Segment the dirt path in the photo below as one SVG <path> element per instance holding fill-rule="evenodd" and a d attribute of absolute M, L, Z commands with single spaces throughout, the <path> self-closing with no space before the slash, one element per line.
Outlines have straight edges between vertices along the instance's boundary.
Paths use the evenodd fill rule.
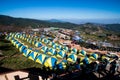
<path fill-rule="evenodd" d="M 78 50 L 83 50 L 81 49 L 85 50 L 88 54 L 91 53 L 96 52 L 100 52 L 101 54 L 105 54 L 110 51 L 106 51 L 94 50 L 90 48 L 88 49 L 84 47 L 79 46 L 81 45 L 72 44 L 70 40 L 65 40 L 61 39 L 60 38 L 59 43 L 63 44 L 61 43 L 66 43 L 70 45 L 72 49 L 73 48 L 76 48 Z M 118 53 L 117 53 L 120 57 L 120 52 Z"/>

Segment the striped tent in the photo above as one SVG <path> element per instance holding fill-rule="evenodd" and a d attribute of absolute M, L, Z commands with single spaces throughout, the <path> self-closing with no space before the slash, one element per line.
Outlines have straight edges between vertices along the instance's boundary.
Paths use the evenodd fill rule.
<path fill-rule="evenodd" d="M 49 43 L 47 45 L 51 47 L 52 46 L 52 42 L 50 40 Z"/>
<path fill-rule="evenodd" d="M 16 48 L 20 48 L 23 44 L 19 43 L 17 45 L 16 43 Z"/>
<path fill-rule="evenodd" d="M 92 61 L 87 57 L 86 57 L 82 60 L 83 64 L 90 64 Z"/>
<path fill-rule="evenodd" d="M 75 48 L 71 48 L 71 53 L 77 54 L 75 53 L 77 53 L 77 49 Z"/>
<path fill-rule="evenodd" d="M 55 55 L 56 54 L 56 50 L 52 48 L 49 48 L 47 52 L 47 54 L 51 55 Z"/>
<path fill-rule="evenodd" d="M 19 51 L 23 53 L 23 50 L 27 48 L 26 46 L 22 45 L 19 49 Z"/>
<path fill-rule="evenodd" d="M 57 51 L 57 55 L 56 56 L 60 58 L 64 58 L 66 55 L 66 53 L 64 51 L 60 50 L 61 51 Z"/>
<path fill-rule="evenodd" d="M 86 51 L 82 50 L 80 50 L 78 55 L 82 56 L 86 56 Z"/>
<path fill-rule="evenodd" d="M 77 55 L 75 54 L 72 54 L 68 55 L 67 61 L 69 61 L 75 63 L 77 60 Z"/>
<path fill-rule="evenodd" d="M 98 54 L 94 53 L 92 53 L 89 58 L 93 60 L 97 60 L 98 58 Z"/>
<path fill-rule="evenodd" d="M 33 51 L 29 49 L 28 49 L 24 49 L 23 51 L 23 55 L 26 57 L 30 56 L 28 55 Z"/>
<path fill-rule="evenodd" d="M 57 45 L 56 48 L 57 50 L 61 50 L 62 48 L 62 46 L 61 45 Z"/>
<path fill-rule="evenodd" d="M 42 45 L 42 43 L 38 42 L 36 42 L 35 46 L 37 47 L 41 47 Z"/>
<path fill-rule="evenodd" d="M 62 49 L 63 50 L 66 52 L 68 52 L 69 48 L 67 46 L 63 46 Z"/>
<path fill-rule="evenodd" d="M 62 61 L 58 63 L 57 66 L 59 69 L 66 69 L 67 65 L 66 67 L 66 62 Z"/>
<path fill-rule="evenodd" d="M 34 41 L 33 39 L 32 44 L 35 45 L 37 41 Z"/>
<path fill-rule="evenodd" d="M 45 53 L 46 53 L 46 52 L 48 48 L 49 47 L 43 46 L 42 47 L 40 50 L 40 52 Z"/>
<path fill-rule="evenodd" d="M 56 67 L 57 59 L 53 57 L 50 57 L 46 59 L 44 63 L 45 68 L 46 67 L 50 67 L 48 68 L 53 69 Z"/>
<path fill-rule="evenodd" d="M 47 55 L 43 54 L 38 54 L 38 56 L 37 56 L 35 61 L 41 64 L 44 64 L 45 60 L 49 57 Z"/>
<path fill-rule="evenodd" d="M 30 52 L 28 55 L 28 58 L 34 61 L 35 61 L 36 58 L 38 54 L 37 52 L 32 52 L 34 51 Z"/>

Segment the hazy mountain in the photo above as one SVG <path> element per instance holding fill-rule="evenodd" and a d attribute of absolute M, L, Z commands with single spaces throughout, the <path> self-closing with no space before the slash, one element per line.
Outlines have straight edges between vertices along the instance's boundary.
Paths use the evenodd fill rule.
<path fill-rule="evenodd" d="M 99 30 L 97 29 L 105 31 L 104 30 L 110 31 L 119 32 L 120 32 L 120 24 L 102 24 L 93 22 L 91 23 L 81 24 L 77 24 L 71 23 L 67 21 L 63 20 L 52 19 L 48 21 L 44 20 L 29 19 L 27 18 L 16 18 L 8 16 L 2 15 L 0 15 L 0 25 L 6 26 L 21 27 L 31 27 L 35 28 L 40 27 L 56 27 L 63 28 L 74 29 L 86 31 L 84 30 L 89 29 L 90 31 Z"/>
<path fill-rule="evenodd" d="M 80 24 L 91 23 L 104 24 L 120 24 L 120 19 L 62 19 L 62 21 L 71 22 L 71 23 Z"/>
<path fill-rule="evenodd" d="M 51 22 L 59 22 L 63 23 L 67 21 L 64 21 L 56 19 L 51 19 L 46 21 Z"/>

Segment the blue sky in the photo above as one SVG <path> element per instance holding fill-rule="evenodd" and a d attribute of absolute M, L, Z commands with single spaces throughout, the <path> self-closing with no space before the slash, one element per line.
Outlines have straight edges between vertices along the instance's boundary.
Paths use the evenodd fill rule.
<path fill-rule="evenodd" d="M 16 17 L 30 18 L 41 19 L 116 19 L 114 18 L 120 19 L 120 8 L 119 3 L 120 5 L 120 0 L 0 0 L 0 14 L 4 15 L 8 15 Z"/>

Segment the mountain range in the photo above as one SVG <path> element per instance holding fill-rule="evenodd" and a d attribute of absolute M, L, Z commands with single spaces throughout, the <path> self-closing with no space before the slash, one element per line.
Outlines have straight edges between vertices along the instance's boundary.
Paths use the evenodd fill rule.
<path fill-rule="evenodd" d="M 72 29 L 76 29 L 78 30 L 83 29 L 83 30 L 87 28 L 89 28 L 93 30 L 98 29 L 98 27 L 105 30 L 109 31 L 120 32 L 120 25 L 119 23 L 115 24 L 106 24 L 102 23 L 104 24 L 100 23 L 102 24 L 98 23 L 94 23 L 96 22 L 91 23 L 77 24 L 73 23 L 63 20 L 52 19 L 50 20 L 39 20 L 35 19 L 23 18 L 17 18 L 9 16 L 4 15 L 0 15 L 0 26 L 7 26 L 22 27 L 22 28 L 27 27 L 37 28 L 40 27 L 54 27 L 63 28 Z"/>

